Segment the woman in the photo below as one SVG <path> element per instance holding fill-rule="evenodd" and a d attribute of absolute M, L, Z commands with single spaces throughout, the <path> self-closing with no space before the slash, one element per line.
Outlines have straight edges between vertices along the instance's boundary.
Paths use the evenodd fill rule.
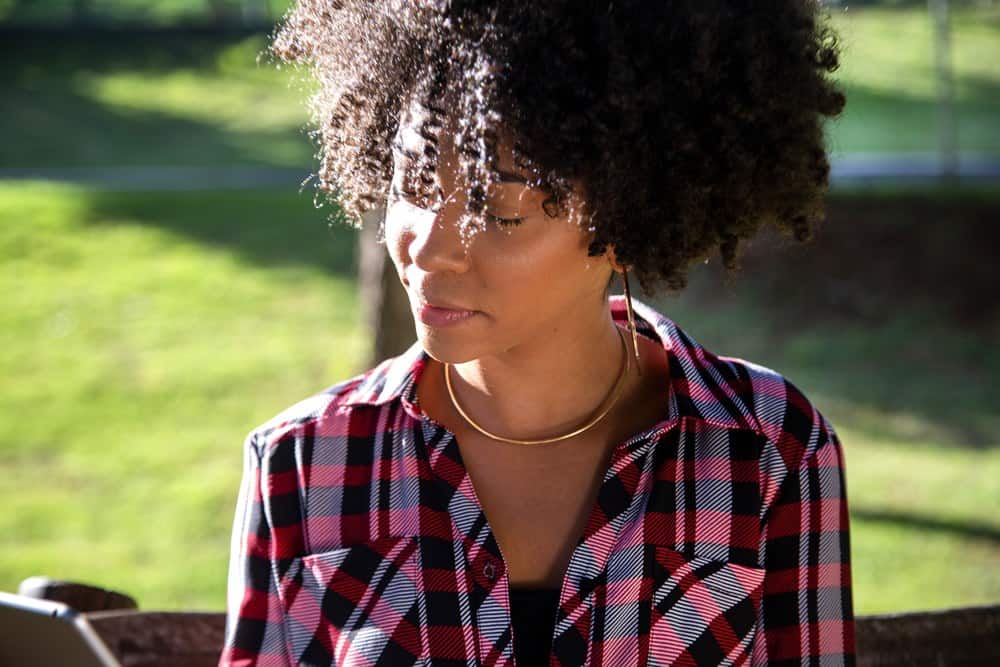
<path fill-rule="evenodd" d="M 682 290 L 689 265 L 718 251 L 729 276 L 736 272 L 738 244 L 768 222 L 804 241 L 820 218 L 828 171 L 820 120 L 840 112 L 845 99 L 824 76 L 837 65 L 837 51 L 814 3 L 790 0 L 754 5 L 732 2 L 369 2 L 302 0 L 289 12 L 271 48 L 283 61 L 309 63 L 320 85 L 311 99 L 323 163 L 318 183 L 350 223 L 374 207 L 386 207 L 380 231 L 412 306 L 419 340 L 407 351 L 288 408 L 249 433 L 233 533 L 226 639 L 220 665 L 623 665 L 854 664 L 855 657 L 844 456 L 834 428 L 796 387 L 773 369 L 706 350 L 668 318 L 629 293 L 628 272 L 651 294 L 656 283 Z M 607 295 L 616 273 L 624 280 L 625 297 Z"/>

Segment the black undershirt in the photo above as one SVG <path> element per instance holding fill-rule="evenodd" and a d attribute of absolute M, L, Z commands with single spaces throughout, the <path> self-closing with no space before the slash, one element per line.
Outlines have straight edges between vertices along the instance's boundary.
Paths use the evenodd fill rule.
<path fill-rule="evenodd" d="M 558 603 L 560 588 L 538 588 L 523 586 L 513 586 L 509 589 L 514 640 L 515 663 L 519 667 L 548 667 L 548 660 Z"/>

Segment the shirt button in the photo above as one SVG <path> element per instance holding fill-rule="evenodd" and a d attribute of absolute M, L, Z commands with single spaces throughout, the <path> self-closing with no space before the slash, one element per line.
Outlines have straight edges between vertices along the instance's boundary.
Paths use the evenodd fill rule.
<path fill-rule="evenodd" d="M 482 571 L 483 575 L 488 579 L 492 581 L 496 574 L 494 563 L 491 561 L 487 561 L 484 565 Z"/>

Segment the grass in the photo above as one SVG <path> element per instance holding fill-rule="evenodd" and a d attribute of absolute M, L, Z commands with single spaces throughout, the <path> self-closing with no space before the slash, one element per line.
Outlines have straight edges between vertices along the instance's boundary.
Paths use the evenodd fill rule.
<path fill-rule="evenodd" d="M 84 4 L 76 0 L 47 0 L 43 3 L 21 2 L 17 0 L 0 0 L 0 21 L 21 25 L 39 25 L 46 26 L 67 24 L 80 19 L 115 25 L 137 25 L 167 27 L 179 25 L 211 25 L 214 21 L 213 11 L 218 7 L 230 24 L 239 22 L 245 3 L 233 0 L 210 3 L 200 0 L 90 0 Z M 289 0 L 265 0 L 253 4 L 253 9 L 263 9 L 266 15 L 275 18 L 281 15 L 289 5 Z"/>
<path fill-rule="evenodd" d="M 151 166 L 219 166 L 242 165 L 304 168 L 312 163 L 315 148 L 307 134 L 305 101 L 312 86 L 287 69 L 278 69 L 255 60 L 265 45 L 265 36 L 217 37 L 193 34 L 168 35 L 156 38 L 126 33 L 97 49 L 86 43 L 91 36 L 68 36 L 57 42 L 44 42 L 30 36 L 12 35 L 0 49 L 8 49 L 17 66 L 0 73 L 6 93 L 0 101 L 0 112 L 7 120 L 0 134 L 5 139 L 0 149 L 0 165 L 10 167 Z"/>
<path fill-rule="evenodd" d="M 354 372 L 364 350 L 351 267 L 354 233 L 343 228 L 328 231 L 306 196 L 268 193 L 137 194 L 113 195 L 62 186 L 0 186 L 0 250 L 4 257 L 0 281 L 9 303 L 0 316 L 3 413 L 0 429 L 5 455 L 0 466 L 0 497 L 10 510 L 0 517 L 0 589 L 12 590 L 23 577 L 38 573 L 120 587 L 147 606 L 216 609 L 223 601 L 220 571 L 227 546 L 243 435 L 295 396 L 303 397 Z"/>
<path fill-rule="evenodd" d="M 828 140 L 833 154 L 850 152 L 933 151 L 938 147 L 937 125 L 938 111 L 934 53 L 933 25 L 924 5 L 902 9 L 868 7 L 858 10 L 849 5 L 830 9 L 833 27 L 838 31 L 843 49 L 840 68 L 833 76 L 845 89 L 847 105 L 841 118 L 828 125 Z M 1000 70 L 991 63 L 1000 62 L 1000 7 L 965 7 L 952 8 L 951 31 L 951 58 L 954 72 L 957 137 L 959 150 L 997 155 L 1000 151 Z"/>
<path fill-rule="evenodd" d="M 0 515 L 0 589 L 11 590 L 26 576 L 41 574 L 117 588 L 135 596 L 143 608 L 221 610 L 224 606 L 225 573 L 243 436 L 248 430 L 293 402 L 358 371 L 365 348 L 353 277 L 354 231 L 327 227 L 306 196 L 275 191 L 214 193 L 105 193 L 63 185 L 0 186 L 0 285 L 10 300 L 0 316 L 7 343 L 0 348 L 3 406 L 0 434 L 6 456 L 0 464 L 0 498 L 11 510 Z M 803 389 L 834 424 L 845 445 L 852 528 L 856 609 L 861 614 L 986 603 L 1000 599 L 1000 522 L 987 509 L 1000 495 L 999 422 L 989 381 L 1000 369 L 997 350 L 976 333 L 947 330 L 930 315 L 890 320 L 880 327 L 788 324 L 779 310 L 763 307 L 753 278 L 705 303 L 712 269 L 704 267 L 681 298 L 653 302 L 709 349 L 774 367 Z M 955 352 L 942 358 L 927 356 L 946 340 Z M 976 414 L 977 439 L 958 428 Z M 920 360 L 934 360 L 934 380 Z"/>

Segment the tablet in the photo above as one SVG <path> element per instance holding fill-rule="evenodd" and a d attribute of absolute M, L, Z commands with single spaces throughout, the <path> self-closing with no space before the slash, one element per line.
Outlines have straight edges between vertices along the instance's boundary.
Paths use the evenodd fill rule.
<path fill-rule="evenodd" d="M 122 667 L 88 622 L 84 614 L 63 603 L 4 592 L 0 591 L 0 667 L 59 667 L 63 666 L 84 667 Z"/>

